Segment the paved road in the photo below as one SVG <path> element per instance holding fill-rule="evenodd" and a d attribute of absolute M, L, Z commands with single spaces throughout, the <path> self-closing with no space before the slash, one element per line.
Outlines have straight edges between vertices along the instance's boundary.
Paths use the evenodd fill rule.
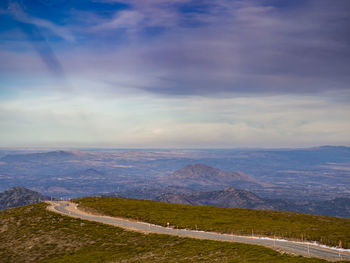
<path fill-rule="evenodd" d="M 212 232 L 197 231 L 193 230 L 168 228 L 143 222 L 136 221 L 120 218 L 96 215 L 89 214 L 78 209 L 75 203 L 60 201 L 52 201 L 50 202 L 49 210 L 73 217 L 112 225 L 140 232 L 147 232 L 152 233 L 173 235 L 185 237 L 223 241 L 237 242 L 260 245 L 278 250 L 282 250 L 302 256 L 320 258 L 330 260 L 350 260 L 350 251 L 341 251 L 330 248 L 321 247 L 313 244 L 274 239 L 231 235 Z"/>

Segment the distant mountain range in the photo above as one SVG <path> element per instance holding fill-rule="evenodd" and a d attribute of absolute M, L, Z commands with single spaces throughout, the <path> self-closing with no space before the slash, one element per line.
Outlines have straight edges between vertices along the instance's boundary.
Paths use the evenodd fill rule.
<path fill-rule="evenodd" d="M 219 191 L 201 192 L 193 192 L 189 194 L 164 193 L 152 200 L 171 203 L 225 207 L 238 208 L 247 208 L 263 210 L 273 210 L 295 212 L 331 216 L 350 218 L 350 198 L 338 198 L 331 200 L 324 201 L 306 200 L 302 201 L 298 200 L 278 199 L 264 199 L 247 190 L 239 190 L 229 187 L 224 190 Z"/>
<path fill-rule="evenodd" d="M 270 199 L 266 199 L 266 203 L 267 202 L 277 210 L 282 211 L 287 211 L 304 213 L 320 215 L 333 216 L 348 218 L 350 218 L 350 198 L 338 198 L 324 201 L 306 200 L 302 201 L 298 200 Z"/>
<path fill-rule="evenodd" d="M 1 158 L 0 161 L 9 162 L 25 162 L 29 161 L 31 162 L 36 161 L 40 161 L 55 160 L 71 158 L 80 154 L 84 154 L 84 153 L 77 151 L 68 151 L 58 150 L 56 151 L 47 152 L 41 153 L 37 153 L 21 154 L 7 155 Z"/>
<path fill-rule="evenodd" d="M 186 188 L 192 191 L 209 191 L 222 190 L 228 187 L 248 190 L 253 192 L 262 198 L 304 200 L 308 199 L 319 200 L 329 200 L 337 198 L 350 197 L 350 147 L 323 146 L 314 148 L 294 149 L 201 149 L 194 150 L 168 149 L 129 150 L 111 149 L 113 150 L 94 149 L 79 151 L 67 151 L 61 150 L 35 153 L 30 149 L 0 149 L 0 192 L 14 185 L 19 185 L 36 190 L 46 195 L 54 195 L 62 197 L 77 197 L 102 193 L 127 191 L 136 193 L 139 189 L 155 187 L 159 188 L 172 187 Z"/>
<path fill-rule="evenodd" d="M 14 207 L 22 206 L 35 203 L 40 202 L 44 200 L 49 200 L 49 197 L 41 195 L 40 193 L 31 190 L 23 187 L 13 187 L 1 193 L 0 194 L 0 210 L 6 209 Z"/>
<path fill-rule="evenodd" d="M 169 193 L 163 194 L 155 199 L 159 201 L 172 203 L 187 204 L 195 205 L 216 206 L 223 207 L 246 208 L 258 209 L 265 210 L 272 210 L 275 208 L 267 202 L 251 192 L 246 190 L 239 190 L 229 187 L 222 191 L 200 192 L 196 192 L 188 195 L 182 194 L 173 194 Z"/>
<path fill-rule="evenodd" d="M 54 151 L 42 153 L 21 152 L 1 151 L 3 156 L 0 160 L 0 191 L 15 185 L 21 185 L 47 195 L 61 197 L 73 197 L 103 195 L 113 192 L 118 196 L 133 198 L 157 200 L 178 203 L 278 210 L 346 217 L 350 217 L 350 147 L 341 147 L 326 146 L 306 149 L 291 149 L 269 150 L 260 149 L 214 150 L 202 150 L 184 151 L 180 150 L 118 151 L 104 152 Z M 34 197 L 22 198 L 18 195 L 14 200 L 2 197 L 1 209 L 33 202 Z"/>

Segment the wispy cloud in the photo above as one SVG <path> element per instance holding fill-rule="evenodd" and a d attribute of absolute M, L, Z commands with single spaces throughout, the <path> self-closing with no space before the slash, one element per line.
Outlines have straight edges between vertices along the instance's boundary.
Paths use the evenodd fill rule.
<path fill-rule="evenodd" d="M 16 2 L 10 2 L 8 6 L 7 12 L 15 19 L 20 22 L 33 25 L 40 28 L 44 28 L 49 30 L 56 35 L 59 36 L 68 41 L 74 42 L 75 38 L 73 34 L 63 26 L 59 26 L 47 20 L 42 19 L 31 16 L 24 12 L 21 6 Z"/>
<path fill-rule="evenodd" d="M 29 141 L 33 145 L 46 145 L 51 142 L 64 146 L 75 144 L 98 146 L 121 147 L 279 147 L 309 146 L 327 144 L 349 144 L 348 135 L 350 128 L 350 124 L 347 120 L 350 106 L 332 103 L 321 97 L 303 97 L 279 96 L 262 99 L 256 98 L 219 98 L 215 99 L 201 97 L 180 99 L 176 98 L 156 99 L 149 96 L 139 97 L 111 97 L 104 100 L 94 97 L 76 97 L 57 95 L 38 98 L 34 96 L 21 99 L 16 99 L 2 103 L 0 107 L 0 122 L 4 128 L 0 132 L 0 145 L 22 145 Z M 38 136 L 39 132 L 45 136 Z"/>
<path fill-rule="evenodd" d="M 58 77 L 62 77 L 64 70 L 55 53 L 42 32 L 43 29 L 48 29 L 57 35 L 65 39 L 65 40 L 74 41 L 74 37 L 65 29 L 61 27 L 55 25 L 49 21 L 33 17 L 25 13 L 19 3 L 13 2 L 9 2 L 7 10 L 2 13 L 12 16 L 15 21 L 17 21 L 18 26 L 26 36 L 28 42 L 32 45 L 44 64 L 46 65 L 49 71 Z M 29 30 L 26 25 L 30 25 Z M 10 63 L 12 62 L 10 59 Z"/>
<path fill-rule="evenodd" d="M 123 2 L 129 5 L 129 8 L 122 10 L 116 10 L 115 15 L 111 18 L 104 21 L 94 26 L 92 31 L 108 31 L 112 32 L 116 30 L 125 30 L 130 40 L 138 39 L 138 34 L 142 33 L 144 29 L 153 27 L 170 28 L 177 26 L 181 15 L 179 14 L 175 4 L 187 1 L 117 1 L 119 2 Z M 115 1 L 105 1 L 108 2 L 117 2 Z"/>

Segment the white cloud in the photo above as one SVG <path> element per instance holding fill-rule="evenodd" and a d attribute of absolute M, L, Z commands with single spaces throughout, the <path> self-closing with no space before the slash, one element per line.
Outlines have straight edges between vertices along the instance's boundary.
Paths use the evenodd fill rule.
<path fill-rule="evenodd" d="M 81 96 L 77 97 L 63 96 L 58 93 L 40 97 L 33 96 L 31 99 L 26 96 L 2 103 L 0 110 L 0 125 L 5 128 L 0 131 L 1 144 L 7 146 L 27 144 L 35 146 L 40 145 L 60 146 L 77 145 L 121 147 L 295 147 L 331 144 L 349 144 L 350 123 L 348 119 L 350 112 L 350 105 L 340 105 L 318 97 L 280 96 L 257 98 L 233 98 L 221 99 L 197 97 L 190 97 L 179 99 L 159 98 L 146 95 L 142 96 L 124 95 L 118 98 L 114 97 L 107 97 Z"/>

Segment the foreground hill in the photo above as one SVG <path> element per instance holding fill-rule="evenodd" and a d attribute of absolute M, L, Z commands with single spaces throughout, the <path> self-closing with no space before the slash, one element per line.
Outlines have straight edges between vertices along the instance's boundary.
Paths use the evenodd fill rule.
<path fill-rule="evenodd" d="M 0 210 L 1 210 L 14 207 L 22 206 L 39 202 L 50 199 L 48 197 L 44 196 L 39 193 L 23 187 L 13 187 L 1 193 L 0 194 Z"/>
<path fill-rule="evenodd" d="M 161 225 L 165 225 L 166 222 L 170 222 L 174 226 L 181 228 L 195 229 L 247 235 L 257 235 L 307 240 L 312 241 L 316 241 L 336 247 L 341 239 L 344 248 L 350 248 L 350 219 L 285 212 L 248 209 L 184 205 L 141 200 L 101 197 L 91 197 L 89 198 L 74 199 L 81 206 L 108 215 L 130 218 Z"/>
<path fill-rule="evenodd" d="M 47 211 L 46 204 L 40 203 L 32 205 L 6 210 L 0 212 L 0 256 L 1 262 L 88 262 L 208 262 L 311 262 L 326 262 L 322 260 L 284 255 L 267 248 L 251 245 L 174 237 L 166 235 L 144 234 L 123 230 L 116 227 L 68 217 Z"/>

